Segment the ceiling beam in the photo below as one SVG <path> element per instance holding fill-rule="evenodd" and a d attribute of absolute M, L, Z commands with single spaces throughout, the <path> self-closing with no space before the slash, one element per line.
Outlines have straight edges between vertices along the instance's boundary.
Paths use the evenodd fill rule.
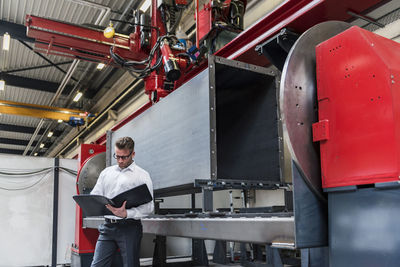
<path fill-rule="evenodd" d="M 0 138 L 0 143 L 5 144 L 12 145 L 16 145 L 27 146 L 29 142 L 29 140 L 14 139 L 6 138 Z M 35 146 L 37 143 L 35 140 L 32 145 Z"/>
<path fill-rule="evenodd" d="M 34 43 L 36 39 L 28 37 L 27 38 L 26 31 L 26 26 L 24 25 L 14 23 L 2 20 L 0 20 L 0 35 L 4 35 L 4 33 L 8 32 L 12 38 L 20 40 L 27 42 Z"/>
<path fill-rule="evenodd" d="M 17 125 L 5 124 L 1 124 L 0 122 L 0 131 L 14 132 L 30 134 L 33 134 L 36 129 L 36 127 L 21 126 Z M 62 132 L 60 131 L 54 131 L 53 136 L 57 137 L 61 135 Z M 41 135 L 45 132 L 45 128 L 43 128 L 39 131 L 39 135 Z"/>
<path fill-rule="evenodd" d="M 64 61 L 66 62 L 61 62 L 52 64 L 48 64 L 35 66 L 22 68 L 12 70 L 4 71 L 3 73 L 7 74 L 12 73 L 23 71 L 38 69 L 43 68 L 51 67 L 55 65 L 57 66 L 62 65 L 69 64 L 73 62 L 74 61 Z"/>
<path fill-rule="evenodd" d="M 0 153 L 11 154 L 22 155 L 24 151 L 25 150 L 10 149 L 0 148 Z"/>
<path fill-rule="evenodd" d="M 31 46 L 27 44 L 27 42 L 31 43 L 35 43 L 35 39 L 33 38 L 27 37 L 26 32 L 27 30 L 25 25 L 23 25 L 6 21 L 2 20 L 0 20 L 0 35 L 5 35 L 3 34 L 7 32 L 9 33 L 11 38 L 21 41 L 19 42 L 31 50 L 43 59 L 59 70 L 65 74 L 66 74 L 66 72 L 53 62 L 46 57 L 39 53 L 33 50 Z M 73 77 L 71 77 L 72 80 L 77 81 L 77 79 Z"/>
<path fill-rule="evenodd" d="M 34 50 L 35 49 L 22 40 L 19 40 L 19 42 L 32 51 L 37 55 L 47 62 L 51 64 L 57 69 L 62 72 L 62 73 L 67 74 L 67 72 L 58 66 L 53 62 L 46 57 L 40 53 Z M 76 82 L 79 81 L 71 75 L 71 79 Z"/>
<path fill-rule="evenodd" d="M 23 77 L 15 75 L 9 74 L 3 73 L 5 72 L 0 72 L 0 79 L 4 80 L 6 85 L 14 86 L 18 87 L 27 88 L 35 90 L 49 92 L 54 93 L 58 90 L 59 84 L 60 83 L 51 82 L 43 80 L 36 79 Z M 67 85 L 63 91 L 63 94 L 68 95 L 71 90 L 72 90 L 73 86 L 69 85 Z"/>

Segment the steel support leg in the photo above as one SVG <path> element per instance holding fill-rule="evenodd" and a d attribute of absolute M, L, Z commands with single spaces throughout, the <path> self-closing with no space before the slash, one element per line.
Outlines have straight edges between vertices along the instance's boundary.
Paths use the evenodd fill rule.
<path fill-rule="evenodd" d="M 216 263 L 223 264 L 227 264 L 226 251 L 227 251 L 226 247 L 227 243 L 226 241 L 222 241 L 218 240 L 215 242 L 215 246 L 213 254 L 213 262 Z"/>
<path fill-rule="evenodd" d="M 213 210 L 213 191 L 209 189 L 205 189 L 203 188 L 202 190 L 203 212 L 212 212 Z"/>
<path fill-rule="evenodd" d="M 261 246 L 257 244 L 253 244 L 254 258 L 255 260 L 259 261 L 263 261 L 263 254 Z"/>
<path fill-rule="evenodd" d="M 192 259 L 193 265 L 198 266 L 209 266 L 207 252 L 205 245 L 204 240 L 200 239 L 192 239 Z"/>
<path fill-rule="evenodd" d="M 195 265 L 208 266 L 208 257 L 205 245 L 204 240 L 200 239 L 192 239 L 192 256 L 193 264 Z M 203 212 L 212 211 L 213 211 L 213 192 L 212 190 L 203 188 L 202 190 Z"/>
<path fill-rule="evenodd" d="M 154 251 L 153 256 L 153 266 L 156 267 L 162 267 L 166 266 L 166 236 L 161 236 L 157 235 L 154 241 L 155 243 Z"/>
<path fill-rule="evenodd" d="M 302 249 L 301 250 L 301 267 L 328 267 L 329 265 L 329 252 L 327 247 L 316 247 L 318 248 Z"/>
<path fill-rule="evenodd" d="M 283 265 L 279 251 L 277 248 L 272 248 L 268 245 L 266 245 L 266 258 L 267 266 L 270 267 L 283 267 Z"/>
<path fill-rule="evenodd" d="M 240 243 L 240 261 L 243 266 L 246 262 L 248 262 L 247 252 L 246 247 L 246 243 Z"/>

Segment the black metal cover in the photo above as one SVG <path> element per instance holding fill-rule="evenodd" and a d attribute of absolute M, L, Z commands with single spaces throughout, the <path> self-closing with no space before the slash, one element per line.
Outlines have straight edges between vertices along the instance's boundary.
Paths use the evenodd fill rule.
<path fill-rule="evenodd" d="M 211 138 L 211 148 L 216 147 L 216 157 L 212 157 L 212 169 L 215 168 L 216 179 L 249 180 L 259 180 L 279 182 L 281 178 L 280 172 L 277 97 L 275 77 L 267 74 L 265 69 L 259 67 L 217 57 L 209 57 L 210 89 L 214 86 L 216 90 L 210 90 L 211 116 L 211 127 L 216 129 L 216 138 Z"/>

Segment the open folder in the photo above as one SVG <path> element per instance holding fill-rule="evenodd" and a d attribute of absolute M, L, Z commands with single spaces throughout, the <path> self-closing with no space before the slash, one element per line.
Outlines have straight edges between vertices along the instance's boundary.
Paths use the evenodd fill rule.
<path fill-rule="evenodd" d="M 141 185 L 136 187 L 122 193 L 118 195 L 111 199 L 104 196 L 98 195 L 90 195 L 86 194 L 82 195 L 77 195 L 73 196 L 73 198 L 82 210 L 85 217 L 89 216 L 93 216 L 114 215 L 104 205 L 109 204 L 115 207 L 121 207 L 124 201 L 127 201 L 126 205 L 126 209 L 139 206 L 152 201 L 152 196 L 146 184 Z"/>

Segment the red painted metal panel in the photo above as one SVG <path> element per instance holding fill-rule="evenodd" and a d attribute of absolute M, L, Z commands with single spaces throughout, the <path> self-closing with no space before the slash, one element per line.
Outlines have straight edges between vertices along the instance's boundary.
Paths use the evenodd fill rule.
<path fill-rule="evenodd" d="M 211 4 L 210 2 L 206 4 L 205 4 L 203 8 L 199 13 L 199 19 L 198 24 L 199 24 L 198 28 L 199 32 L 197 36 L 198 39 L 201 40 L 209 33 L 212 28 L 212 11 Z"/>
<path fill-rule="evenodd" d="M 400 162 L 399 152 L 400 146 L 400 44 L 357 27 L 353 27 L 348 30 L 318 45 L 316 49 L 317 61 L 317 74 L 319 121 L 329 120 L 330 135 L 329 139 L 320 142 L 321 158 L 322 184 L 324 188 L 376 183 L 399 180 Z"/>
<path fill-rule="evenodd" d="M 329 121 L 327 120 L 322 120 L 312 125 L 313 137 L 313 141 L 315 142 L 320 141 L 324 141 L 329 139 Z"/>
<path fill-rule="evenodd" d="M 46 45 L 51 50 L 52 46 L 65 49 L 71 48 L 76 50 L 75 53 L 79 53 L 80 50 L 95 54 L 99 57 L 103 56 L 109 58 L 109 52 L 110 46 L 115 45 L 116 53 L 127 59 L 136 60 L 142 60 L 147 57 L 147 53 L 141 52 L 132 53 L 130 50 L 130 41 L 129 36 L 123 35 L 115 35 L 114 38 L 106 38 L 101 30 L 87 28 L 76 25 L 55 21 L 30 15 L 26 15 L 27 37 L 36 38 L 38 42 Z"/>
<path fill-rule="evenodd" d="M 97 239 L 99 234 L 97 229 L 86 229 L 82 228 L 83 220 L 82 211 L 78 205 L 76 205 L 75 228 L 75 242 L 73 245 L 72 250 L 78 254 L 85 253 L 93 253 Z M 80 148 L 79 158 L 78 156 L 79 168 L 78 177 L 81 169 L 89 159 L 95 155 L 106 151 L 106 146 L 101 145 L 89 144 L 82 144 Z M 76 186 L 77 192 L 79 194 L 78 186 Z"/>

